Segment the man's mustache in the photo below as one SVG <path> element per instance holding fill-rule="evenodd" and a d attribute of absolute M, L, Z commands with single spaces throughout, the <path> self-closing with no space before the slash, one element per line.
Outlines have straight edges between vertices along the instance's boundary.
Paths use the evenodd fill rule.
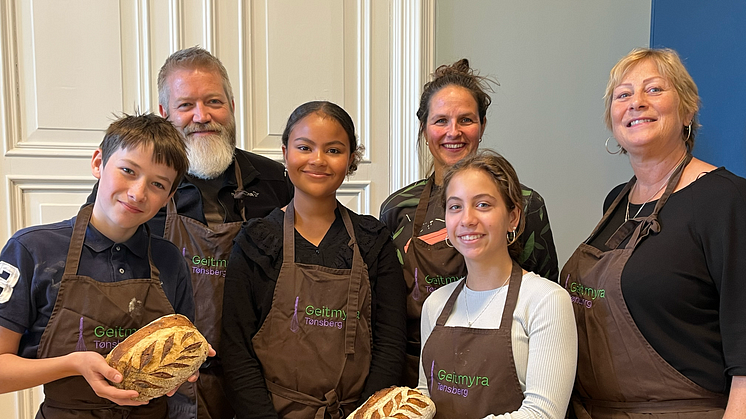
<path fill-rule="evenodd" d="M 184 127 L 184 134 L 188 135 L 195 132 L 206 131 L 213 131 L 218 133 L 222 133 L 226 130 L 224 126 L 216 122 L 210 122 L 205 124 L 195 123 L 191 123 Z"/>

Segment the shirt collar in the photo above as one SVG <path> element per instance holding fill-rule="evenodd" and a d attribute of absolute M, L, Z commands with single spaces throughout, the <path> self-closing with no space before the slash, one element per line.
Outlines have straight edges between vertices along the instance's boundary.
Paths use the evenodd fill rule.
<path fill-rule="evenodd" d="M 86 230 L 85 245 L 94 251 L 99 253 L 107 250 L 116 244 L 116 243 L 97 230 L 93 225 L 89 224 Z M 131 238 L 121 244 L 128 248 L 129 251 L 141 258 L 146 258 L 148 246 L 148 236 L 143 225 L 140 225 Z"/>

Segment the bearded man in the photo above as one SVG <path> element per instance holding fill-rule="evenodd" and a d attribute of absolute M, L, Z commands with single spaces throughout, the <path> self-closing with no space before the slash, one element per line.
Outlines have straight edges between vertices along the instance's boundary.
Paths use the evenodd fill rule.
<path fill-rule="evenodd" d="M 268 215 L 274 208 L 285 206 L 292 197 L 292 186 L 285 175 L 283 166 L 279 163 L 264 157 L 236 148 L 235 109 L 232 90 L 226 69 L 216 57 L 202 48 L 194 47 L 174 52 L 165 62 L 158 75 L 159 109 L 161 115 L 171 121 L 185 136 L 190 166 L 188 173 L 175 194 L 176 212 L 209 227 Z M 155 234 L 163 234 L 166 221 L 166 211 L 162 211 L 153 221 L 151 225 Z M 242 181 L 241 189 L 238 180 Z"/>
<path fill-rule="evenodd" d="M 268 215 L 274 208 L 286 206 L 292 197 L 293 187 L 285 174 L 283 165 L 270 159 L 236 148 L 235 109 L 232 90 L 226 69 L 216 57 L 202 48 L 194 47 L 174 52 L 165 62 L 158 74 L 159 112 L 184 134 L 190 166 L 187 174 L 170 202 L 148 223 L 152 232 L 172 241 L 182 252 L 190 268 L 195 306 L 195 324 L 217 352 L 217 356 L 208 360 L 200 370 L 200 377 L 196 385 L 185 383 L 177 394 L 169 399 L 169 415 L 174 418 L 228 419 L 233 417 L 233 412 L 223 392 L 222 369 L 220 363 L 220 336 L 224 277 L 234 238 L 245 220 Z M 96 187 L 88 200 L 95 200 Z"/>

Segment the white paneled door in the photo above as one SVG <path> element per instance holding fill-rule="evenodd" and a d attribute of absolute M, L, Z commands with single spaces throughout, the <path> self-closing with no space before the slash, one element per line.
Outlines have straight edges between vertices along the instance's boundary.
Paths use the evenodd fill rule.
<path fill-rule="evenodd" d="M 227 67 L 234 88 L 239 147 L 280 160 L 280 136 L 287 118 L 295 106 L 310 100 L 329 100 L 340 104 L 353 116 L 361 143 L 366 147 L 365 158 L 357 173 L 341 187 L 339 199 L 355 211 L 377 215 L 380 203 L 394 190 L 416 179 L 420 173 L 415 150 L 417 100 L 422 83 L 432 67 L 433 0 L 14 0 L 0 1 L 0 137 L 3 152 L 0 158 L 0 194 L 5 205 L 0 206 L 0 243 L 4 243 L 16 230 L 31 225 L 54 222 L 74 216 L 96 180 L 90 175 L 90 157 L 110 122 L 123 112 L 157 110 L 156 76 L 161 64 L 172 51 L 198 44 L 216 54 Z M 32 419 L 44 394 L 37 388 L 0 396 L 0 417 L 12 419 Z"/>

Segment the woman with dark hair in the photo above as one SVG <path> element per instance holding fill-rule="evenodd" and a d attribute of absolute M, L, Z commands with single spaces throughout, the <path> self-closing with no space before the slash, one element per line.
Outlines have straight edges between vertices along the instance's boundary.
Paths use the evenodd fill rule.
<path fill-rule="evenodd" d="M 251 220 L 236 239 L 228 267 L 224 296 L 222 354 L 228 396 L 239 418 L 344 418 L 376 391 L 397 384 L 403 367 L 405 346 L 405 287 L 389 231 L 373 217 L 355 214 L 336 201 L 336 192 L 346 176 L 354 173 L 361 154 L 355 135 L 352 119 L 341 107 L 329 102 L 309 102 L 298 107 L 290 117 L 282 137 L 282 150 L 289 177 L 295 187 L 294 198 L 286 208 L 275 210 L 265 218 Z"/>
<path fill-rule="evenodd" d="M 516 260 L 521 252 L 516 239 L 524 228 L 522 189 L 515 171 L 508 161 L 495 152 L 484 150 L 457 163 L 445 172 L 442 191 L 448 240 L 463 257 L 468 269 L 466 277 L 435 290 L 424 303 L 421 324 L 423 344 L 418 388 L 432 397 L 436 407 L 436 418 L 502 419 L 521 418 L 562 419 L 565 415 L 574 380 L 577 355 L 577 339 L 570 297 L 560 286 L 520 267 Z"/>
<path fill-rule="evenodd" d="M 486 127 L 486 113 L 491 101 L 489 94 L 491 80 L 475 73 L 465 58 L 451 65 L 444 65 L 437 68 L 431 81 L 425 84 L 417 113 L 420 122 L 419 144 L 424 140 L 433 162 L 431 175 L 392 194 L 381 206 L 380 219 L 391 231 L 399 260 L 403 267 L 408 288 L 407 309 L 407 368 L 404 374 L 403 385 L 416 386 L 420 346 L 420 316 L 422 304 L 430 293 L 441 286 L 458 280 L 466 274 L 466 266 L 461 255 L 447 242 L 443 206 L 438 202 L 445 170 L 457 162 L 477 151 Z M 558 262 L 544 199 L 535 191 L 522 184 L 523 208 L 526 220 L 526 229 L 516 238 L 523 251 L 516 258 L 521 267 L 554 281 L 558 279 Z"/>
<path fill-rule="evenodd" d="M 691 156 L 698 125 L 699 97 L 697 87 L 675 50 L 646 48 L 633 50 L 612 68 L 605 95 L 605 121 L 620 147 L 612 154 L 627 154 L 635 177 L 612 190 L 605 200 L 603 217 L 586 241 L 581 243 L 562 270 L 561 282 L 572 295 L 578 329 L 578 370 L 573 405 L 577 418 L 670 418 L 725 419 L 746 417 L 746 287 L 743 282 L 746 265 L 746 180 Z"/>

